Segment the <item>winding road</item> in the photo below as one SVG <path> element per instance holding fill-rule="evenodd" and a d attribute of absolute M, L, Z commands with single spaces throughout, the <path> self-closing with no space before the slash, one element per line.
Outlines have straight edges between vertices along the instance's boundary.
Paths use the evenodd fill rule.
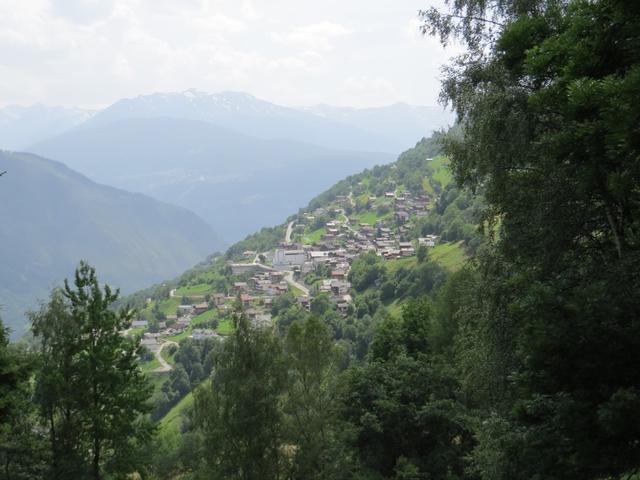
<path fill-rule="evenodd" d="M 293 227 L 294 221 L 291 221 L 287 226 L 287 227 L 285 235 L 285 243 L 290 244 L 291 242 L 291 238 Z"/>
<path fill-rule="evenodd" d="M 155 373 L 165 373 L 171 371 L 174 367 L 164 359 L 161 354 L 162 350 L 167 346 L 172 345 L 179 347 L 178 343 L 171 341 L 165 341 L 156 352 L 155 355 L 161 366 L 152 371 Z"/>

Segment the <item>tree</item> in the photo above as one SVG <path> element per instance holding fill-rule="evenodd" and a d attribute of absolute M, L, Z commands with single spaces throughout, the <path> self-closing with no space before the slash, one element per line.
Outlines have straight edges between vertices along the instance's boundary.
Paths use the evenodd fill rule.
<path fill-rule="evenodd" d="M 32 401 L 33 391 L 30 380 L 36 363 L 34 356 L 17 346 L 9 343 L 8 332 L 0 319 L 0 480 L 21 480 L 45 478 L 46 464 L 46 441 L 42 434 L 38 432 L 34 406 Z"/>
<path fill-rule="evenodd" d="M 236 328 L 215 357 L 215 365 L 210 383 L 197 390 L 195 394 L 195 412 L 196 426 L 203 433 L 207 466 L 204 474 L 208 477 L 251 480 L 280 478 L 283 464 L 283 425 L 281 400 L 285 387 L 286 377 L 280 341 L 271 330 L 253 327 L 244 314 L 237 314 L 234 320 Z"/>
<path fill-rule="evenodd" d="M 387 318 L 379 325 L 370 349 L 367 364 L 353 366 L 344 376 L 345 387 L 341 392 L 341 414 L 355 432 L 353 443 L 362 471 L 376 473 L 384 478 L 439 478 L 458 479 L 467 478 L 465 457 L 470 453 L 474 443 L 467 412 L 456 393 L 458 388 L 453 369 L 431 352 L 428 336 L 431 319 L 431 306 L 427 300 L 412 302 L 404 309 L 402 319 Z M 372 474 L 370 478 L 379 478 Z"/>
<path fill-rule="evenodd" d="M 523 0 L 499 1 L 461 0 L 452 3 L 450 12 L 425 11 L 425 31 L 440 35 L 444 43 L 454 34 L 465 42 L 469 50 L 447 69 L 442 96 L 456 108 L 460 130 L 447 138 L 444 145 L 459 183 L 484 192 L 489 205 L 484 218 L 493 241 L 479 259 L 483 295 L 472 308 L 479 314 L 469 328 L 462 352 L 465 358 L 485 360 L 467 363 L 468 375 L 490 380 L 492 393 L 485 398 L 485 418 L 478 431 L 480 443 L 474 457 L 477 470 L 485 479 L 552 478 L 579 479 L 619 478 L 640 468 L 640 424 L 620 420 L 640 416 L 640 396 L 637 373 L 640 368 L 640 303 L 640 278 L 637 274 L 640 264 L 640 145 L 637 126 L 640 121 L 640 4 L 614 0 L 583 1 Z"/>
<path fill-rule="evenodd" d="M 31 315 L 34 334 L 39 343 L 42 366 L 37 375 L 38 402 L 44 424 L 48 428 L 52 454 L 51 478 L 92 478 L 96 480 L 113 475 L 121 475 L 133 472 L 140 466 L 136 453 L 150 440 L 153 429 L 144 416 L 149 412 L 148 400 L 151 390 L 137 363 L 137 357 L 140 352 L 139 340 L 125 337 L 120 333 L 129 327 L 134 313 L 125 309 L 116 313 L 109 308 L 118 299 L 118 292 L 105 285 L 103 290 L 98 282 L 94 268 L 82 261 L 76 271 L 73 287 L 66 280 L 64 289 L 52 292 L 49 303 Z"/>
<path fill-rule="evenodd" d="M 305 321 L 294 322 L 288 330 L 285 342 L 285 356 L 289 372 L 287 393 L 284 405 L 288 428 L 288 440 L 295 446 L 291 477 L 297 479 L 318 479 L 331 478 L 331 473 L 340 468 L 341 460 L 337 447 L 335 388 L 336 363 L 337 359 L 329 330 L 319 317 L 312 315 Z"/>

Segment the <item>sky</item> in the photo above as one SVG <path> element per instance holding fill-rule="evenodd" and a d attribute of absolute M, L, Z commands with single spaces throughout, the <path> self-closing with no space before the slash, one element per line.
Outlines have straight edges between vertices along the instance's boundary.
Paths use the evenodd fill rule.
<path fill-rule="evenodd" d="M 443 4 L 441 0 L 168 0 L 0 0 L 0 106 L 37 103 L 97 108 L 106 106 L 119 99 L 157 92 L 183 91 L 192 88 L 210 92 L 227 91 L 244 91 L 273 102 L 290 106 L 326 104 L 362 107 L 402 102 L 420 105 L 436 105 L 440 86 L 440 67 L 460 51 L 454 46 L 444 50 L 435 38 L 423 37 L 419 32 L 418 10 Z"/>

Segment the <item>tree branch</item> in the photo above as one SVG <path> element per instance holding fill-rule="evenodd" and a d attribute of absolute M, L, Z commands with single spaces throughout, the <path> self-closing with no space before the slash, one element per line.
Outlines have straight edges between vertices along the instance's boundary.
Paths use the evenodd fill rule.
<path fill-rule="evenodd" d="M 492 20 L 479 17 L 450 14 L 443 14 L 443 16 L 451 18 L 459 19 L 464 20 L 472 20 L 485 23 L 489 23 L 498 26 L 503 27 L 506 25 L 505 24 Z"/>

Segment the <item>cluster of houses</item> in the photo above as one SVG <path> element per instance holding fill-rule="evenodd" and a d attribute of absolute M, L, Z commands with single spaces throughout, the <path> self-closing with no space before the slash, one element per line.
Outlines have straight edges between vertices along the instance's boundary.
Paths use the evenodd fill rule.
<path fill-rule="evenodd" d="M 311 295 L 323 293 L 329 297 L 339 311 L 346 315 L 350 310 L 353 300 L 350 294 L 351 285 L 347 278 L 354 259 L 364 252 L 373 252 L 386 259 L 395 259 L 414 256 L 418 246 L 434 247 L 439 239 L 434 234 L 409 241 L 413 217 L 427 215 L 430 199 L 427 195 L 413 195 L 409 192 L 398 193 L 386 192 L 383 199 L 372 196 L 367 199 L 371 209 L 375 205 L 393 207 L 393 213 L 372 225 L 345 216 L 343 208 L 336 208 L 337 218 L 343 219 L 326 222 L 324 236 L 312 245 L 283 242 L 274 251 L 262 253 L 253 251 L 244 252 L 244 256 L 252 263 L 231 264 L 234 275 L 243 275 L 247 280 L 234 283 L 231 293 L 214 293 L 209 301 L 193 305 L 180 305 L 175 315 L 167 315 L 166 320 L 159 324 L 159 333 L 147 333 L 142 341 L 148 345 L 157 344 L 159 338 L 179 334 L 189 327 L 194 317 L 212 308 L 226 312 L 239 299 L 246 315 L 257 325 L 271 325 L 271 311 L 275 297 L 289 291 L 291 279 L 284 276 L 294 274 L 300 279 L 313 272 L 317 281 L 317 272 L 325 272 L 325 277 L 316 282 L 312 292 L 299 292 L 297 299 L 301 307 L 309 309 L 311 304 Z M 211 329 L 193 328 L 190 335 L 196 339 L 216 337 L 217 333 Z M 311 213 L 305 213 L 301 227 L 318 217 L 328 215 L 328 210 L 321 208 Z M 351 195 L 336 197 L 338 207 L 343 203 L 352 202 Z M 136 321 L 134 327 L 146 327 L 146 321 Z M 271 266 L 260 264 L 257 258 L 266 259 Z"/>

